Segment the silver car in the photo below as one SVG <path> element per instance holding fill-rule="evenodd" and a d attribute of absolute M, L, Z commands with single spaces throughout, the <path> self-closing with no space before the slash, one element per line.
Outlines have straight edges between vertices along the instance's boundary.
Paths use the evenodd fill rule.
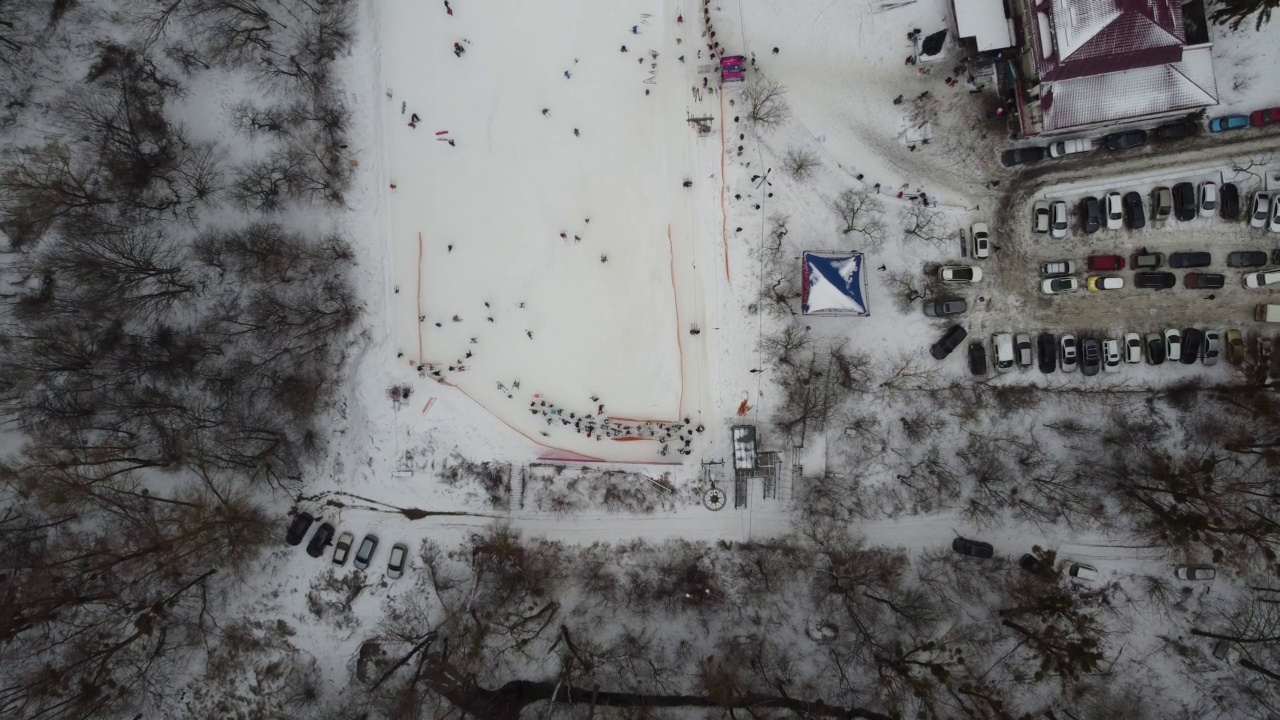
<path fill-rule="evenodd" d="M 1067 333 L 1061 336 L 1060 343 L 1060 367 L 1062 372 L 1069 373 L 1076 371 L 1078 360 L 1078 346 L 1076 338 L 1073 334 Z"/>
<path fill-rule="evenodd" d="M 1065 201 L 1054 201 L 1051 206 L 1051 220 L 1052 224 L 1051 233 L 1052 237 L 1058 239 L 1066 238 L 1068 234 L 1068 227 L 1069 223 L 1067 206 Z"/>
<path fill-rule="evenodd" d="M 393 579 L 397 579 L 402 576 L 407 559 L 407 547 L 401 543 L 397 543 L 392 546 L 388 562 L 387 576 Z"/>
<path fill-rule="evenodd" d="M 1208 366 L 1212 366 L 1217 364 L 1221 350 L 1221 334 L 1217 331 L 1205 331 L 1204 338 L 1204 351 L 1202 359 L 1203 365 Z"/>

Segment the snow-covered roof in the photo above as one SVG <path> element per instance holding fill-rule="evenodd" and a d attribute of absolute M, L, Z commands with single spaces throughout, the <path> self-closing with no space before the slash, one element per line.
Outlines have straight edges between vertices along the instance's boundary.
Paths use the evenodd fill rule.
<path fill-rule="evenodd" d="M 956 19 L 958 35 L 962 38 L 973 37 L 979 51 L 996 50 L 1014 46 L 1014 40 L 1009 19 L 1006 16 L 1002 0 L 952 0 Z"/>
<path fill-rule="evenodd" d="M 1100 123 L 1111 123 L 1144 116 L 1190 110 L 1217 103 L 1217 92 L 1210 59 L 1211 48 L 1204 47 L 1186 51 L 1182 62 L 1069 79 L 1047 83 L 1042 86 L 1041 105 L 1043 112 L 1043 130 L 1047 132 Z"/>
<path fill-rule="evenodd" d="M 802 257 L 803 269 L 802 314 L 849 315 L 868 315 L 862 276 L 863 257 L 861 253 L 823 253 L 805 252 Z"/>
<path fill-rule="evenodd" d="M 756 450 L 756 438 L 754 426 L 739 425 L 732 428 L 734 467 L 737 470 L 755 469 L 757 463 Z"/>
<path fill-rule="evenodd" d="M 1038 76 L 1043 81 L 1060 80 L 1170 63 L 1179 61 L 1185 41 L 1184 20 L 1179 0 L 1045 0 L 1031 5 L 1032 10 L 1046 17 L 1032 24 L 1031 43 L 1034 47 Z"/>

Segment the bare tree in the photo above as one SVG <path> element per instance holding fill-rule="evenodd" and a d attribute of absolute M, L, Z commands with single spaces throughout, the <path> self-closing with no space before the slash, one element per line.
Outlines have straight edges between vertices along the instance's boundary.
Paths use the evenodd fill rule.
<path fill-rule="evenodd" d="M 782 166 L 785 172 L 797 181 L 804 181 L 811 177 L 814 171 L 821 166 L 821 160 L 817 154 L 800 147 L 793 147 L 788 149 L 784 157 Z"/>
<path fill-rule="evenodd" d="M 747 107 L 744 114 L 751 123 L 766 130 L 780 126 L 790 119 L 790 109 L 786 99 L 786 91 L 778 82 L 765 76 L 760 71 L 750 75 L 744 89 L 744 98 Z"/>
<path fill-rule="evenodd" d="M 902 209 L 900 213 L 900 223 L 903 228 L 903 237 L 905 242 L 925 242 L 941 248 L 953 242 L 954 238 L 947 236 L 950 231 L 946 224 L 943 213 L 921 205 L 917 205 L 913 203 Z"/>
<path fill-rule="evenodd" d="M 883 276 L 885 285 L 894 301 L 894 305 L 899 311 L 904 313 L 909 312 L 915 307 L 917 302 L 925 297 L 918 273 L 910 273 L 904 270 L 894 270 L 888 272 Z"/>
<path fill-rule="evenodd" d="M 882 200 L 867 188 L 848 188 L 841 192 L 833 202 L 831 207 L 841 221 L 841 232 L 845 234 L 856 233 L 862 236 L 869 249 L 879 249 L 885 239 L 886 231 L 881 210 Z"/>

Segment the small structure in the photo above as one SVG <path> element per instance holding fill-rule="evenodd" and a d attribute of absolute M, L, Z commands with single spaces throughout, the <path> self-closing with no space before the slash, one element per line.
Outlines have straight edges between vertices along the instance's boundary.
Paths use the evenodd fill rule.
<path fill-rule="evenodd" d="M 962 39 L 972 39 L 975 52 L 995 51 L 1013 47 L 1015 43 L 1015 36 L 1012 18 L 1008 18 L 1003 0 L 952 0 L 953 9 L 958 37 Z"/>
<path fill-rule="evenodd" d="M 746 61 L 746 57 L 739 55 L 722 57 L 720 65 L 722 83 L 733 82 L 741 82 L 745 79 Z"/>
<path fill-rule="evenodd" d="M 733 457 L 734 461 L 734 471 L 744 470 L 751 471 L 755 469 L 757 461 L 756 442 L 756 435 L 754 426 L 742 425 L 732 426 Z"/>
<path fill-rule="evenodd" d="M 802 314 L 826 316 L 869 316 L 869 311 L 866 300 L 866 283 L 863 274 L 863 255 L 857 252 L 843 253 L 804 252 L 802 256 Z"/>

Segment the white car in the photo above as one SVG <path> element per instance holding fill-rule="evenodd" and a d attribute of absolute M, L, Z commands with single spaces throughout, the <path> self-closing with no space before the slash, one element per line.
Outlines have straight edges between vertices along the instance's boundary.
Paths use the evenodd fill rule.
<path fill-rule="evenodd" d="M 407 557 L 407 548 L 404 544 L 398 543 L 392 547 L 388 562 L 387 572 L 386 573 L 389 578 L 396 579 L 402 577 Z"/>
<path fill-rule="evenodd" d="M 971 226 L 971 231 L 974 257 L 980 259 L 984 259 L 990 256 L 990 247 L 989 232 L 987 224 L 983 223 L 976 223 Z"/>
<path fill-rule="evenodd" d="M 1066 275 L 1070 275 L 1074 274 L 1076 270 L 1076 266 L 1074 262 L 1070 260 L 1056 260 L 1054 261 L 1048 261 L 1042 264 L 1041 269 L 1041 274 L 1045 276 Z"/>
<path fill-rule="evenodd" d="M 939 275 L 942 281 L 948 282 L 967 283 L 975 283 L 982 280 L 983 274 L 980 268 L 969 266 L 944 266 L 939 270 Z"/>
<path fill-rule="evenodd" d="M 1271 205 L 1271 197 L 1269 193 L 1264 191 L 1259 191 L 1254 194 L 1252 206 L 1252 210 L 1249 217 L 1249 223 L 1250 227 L 1259 229 L 1266 228 L 1270 219 Z"/>
<path fill-rule="evenodd" d="M 1075 371 L 1077 366 L 1078 345 L 1074 334 L 1066 333 L 1061 336 L 1060 343 L 1060 363 L 1061 371 L 1065 373 L 1070 373 Z"/>
<path fill-rule="evenodd" d="M 1051 277 L 1043 280 L 1041 284 L 1041 291 L 1045 294 L 1059 294 L 1077 291 L 1079 284 L 1077 278 L 1066 276 L 1068 277 Z"/>
<path fill-rule="evenodd" d="M 1084 581 L 1094 581 L 1098 576 L 1098 571 L 1091 566 L 1073 562 L 1068 564 L 1065 569 L 1066 574 L 1073 579 Z"/>
<path fill-rule="evenodd" d="M 1085 152 L 1092 151 L 1094 148 L 1092 141 L 1086 138 L 1082 138 L 1055 142 L 1048 145 L 1048 154 L 1053 158 L 1060 158 L 1068 155 Z"/>
<path fill-rule="evenodd" d="M 1217 187 L 1215 183 L 1211 181 L 1205 181 L 1200 184 L 1199 189 L 1199 216 L 1205 218 L 1209 218 L 1213 217 L 1216 211 L 1218 198 Z"/>
<path fill-rule="evenodd" d="M 1069 224 L 1067 205 L 1065 201 L 1054 201 L 1051 206 L 1051 236 L 1056 239 L 1062 239 L 1067 237 Z"/>
<path fill-rule="evenodd" d="M 1212 366 L 1217 364 L 1221 351 L 1221 332 L 1208 330 L 1204 334 L 1204 350 L 1202 360 L 1203 366 Z"/>
<path fill-rule="evenodd" d="M 1181 348 L 1181 338 L 1180 331 L 1173 329 L 1165 329 L 1164 336 L 1166 347 L 1166 359 L 1171 362 L 1180 360 Z"/>
<path fill-rule="evenodd" d="M 1138 333 L 1130 332 L 1124 335 L 1125 362 L 1132 364 L 1142 363 L 1142 342 Z"/>
<path fill-rule="evenodd" d="M 1106 226 L 1108 230 L 1118 230 L 1122 228 L 1123 224 L 1123 209 L 1121 199 L 1123 198 L 1119 192 L 1111 191 L 1105 197 L 1105 214 Z"/>
<path fill-rule="evenodd" d="M 1280 232 L 1280 198 L 1274 198 L 1271 204 L 1271 215 L 1268 230 L 1271 232 Z"/>
<path fill-rule="evenodd" d="M 1263 271 L 1261 272 L 1245 273 L 1242 277 L 1244 288 L 1254 289 L 1273 285 L 1280 284 L 1280 271 Z"/>
<path fill-rule="evenodd" d="M 1215 569 L 1211 566 L 1203 565 L 1179 565 L 1175 567 L 1175 574 L 1178 579 L 1183 580 L 1213 580 L 1216 575 Z"/>
<path fill-rule="evenodd" d="M 997 333 L 992 336 L 994 364 L 995 369 L 999 372 L 1006 372 L 1010 370 L 1014 367 L 1015 360 L 1014 353 L 1013 336 L 1008 333 Z"/>
<path fill-rule="evenodd" d="M 1033 229 L 1035 233 L 1042 234 L 1048 233 L 1050 228 L 1050 212 L 1048 203 L 1042 199 L 1034 203 L 1033 208 Z"/>
<path fill-rule="evenodd" d="M 1114 372 L 1118 370 L 1121 362 L 1120 345 L 1118 341 L 1114 339 L 1106 339 L 1102 341 L 1103 369 L 1108 372 Z"/>

